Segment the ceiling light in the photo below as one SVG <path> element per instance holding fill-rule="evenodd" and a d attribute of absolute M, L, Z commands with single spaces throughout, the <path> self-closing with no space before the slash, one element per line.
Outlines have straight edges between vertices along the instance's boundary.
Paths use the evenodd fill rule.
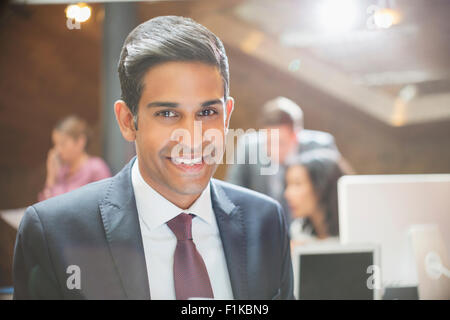
<path fill-rule="evenodd" d="M 334 0 L 335 1 L 327 1 L 323 2 L 317 7 L 317 11 L 318 21 L 324 30 L 331 33 L 349 31 L 355 26 L 358 19 L 358 6 L 354 0 L 342 0 L 338 1 Z"/>
<path fill-rule="evenodd" d="M 398 14 L 395 10 L 390 9 L 386 8 L 384 8 L 377 10 L 374 14 L 374 22 L 377 27 L 386 29 L 397 23 L 399 19 Z"/>
<path fill-rule="evenodd" d="M 66 16 L 68 19 L 72 19 L 76 21 L 77 22 L 84 22 L 88 20 L 90 18 L 91 14 L 91 9 L 87 4 L 83 3 L 79 3 L 77 4 L 73 4 L 66 7 Z"/>

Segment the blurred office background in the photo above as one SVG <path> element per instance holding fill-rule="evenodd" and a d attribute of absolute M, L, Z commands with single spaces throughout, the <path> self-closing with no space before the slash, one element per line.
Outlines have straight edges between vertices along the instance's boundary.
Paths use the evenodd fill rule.
<path fill-rule="evenodd" d="M 47 152 L 51 147 L 51 130 L 58 120 L 69 114 L 76 114 L 87 120 L 95 134 L 89 152 L 103 157 L 115 174 L 133 154 L 133 148 L 122 140 L 112 113 L 113 103 L 120 95 L 116 70 L 120 49 L 125 36 L 139 23 L 159 15 L 179 15 L 191 17 L 218 35 L 224 43 L 230 62 L 231 94 L 235 99 L 236 105 L 230 128 L 257 128 L 256 116 L 264 102 L 278 96 L 287 96 L 303 108 L 306 129 L 321 130 L 333 134 L 339 149 L 357 174 L 411 174 L 450 173 L 450 1 L 444 0 L 354 0 L 333 1 L 327 0 L 216 0 L 117 2 L 88 2 L 91 16 L 78 26 L 67 22 L 67 2 L 55 0 L 16 0 L 2 3 L 0 17 L 0 209 L 22 208 L 34 203 L 45 181 Z M 10 269 L 9 253 L 1 252 L 0 270 Z M 216 178 L 225 178 L 227 167 L 223 164 L 216 173 Z M 0 285 L 10 285 L 9 278 L 2 278 L 0 273 Z M 0 237 L 9 238 L 4 231 Z"/>

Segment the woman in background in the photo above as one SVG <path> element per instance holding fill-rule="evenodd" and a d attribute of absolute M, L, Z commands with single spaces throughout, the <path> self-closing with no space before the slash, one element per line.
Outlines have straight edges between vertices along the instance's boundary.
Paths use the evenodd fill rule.
<path fill-rule="evenodd" d="M 294 219 L 291 225 L 290 231 L 293 244 L 305 242 L 316 239 L 322 239 L 339 236 L 338 208 L 337 199 L 337 181 L 344 173 L 339 163 L 340 159 L 340 154 L 332 150 L 319 149 L 306 152 L 292 159 L 288 163 L 288 168 L 286 172 L 286 189 L 284 195 L 288 203 Z"/>
<path fill-rule="evenodd" d="M 47 174 L 45 188 L 38 194 L 38 200 L 42 201 L 51 197 L 62 194 L 80 187 L 91 182 L 103 179 L 111 176 L 110 170 L 104 161 L 98 157 L 91 156 L 85 151 L 89 142 L 89 130 L 87 122 L 78 117 L 72 115 L 61 120 L 53 129 L 52 136 L 54 147 L 49 150 L 47 158 Z"/>

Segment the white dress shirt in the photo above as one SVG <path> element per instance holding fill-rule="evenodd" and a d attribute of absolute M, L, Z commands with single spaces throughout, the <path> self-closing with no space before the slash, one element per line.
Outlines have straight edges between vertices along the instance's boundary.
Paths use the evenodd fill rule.
<path fill-rule="evenodd" d="M 140 173 L 137 158 L 132 169 L 132 180 L 142 237 L 149 283 L 151 299 L 176 299 L 173 275 L 173 262 L 177 239 L 166 223 L 181 213 L 190 213 L 196 215 L 192 221 L 192 237 L 197 249 L 204 261 L 207 269 L 215 299 L 233 299 L 232 289 L 223 248 L 216 220 L 211 203 L 210 183 L 204 190 L 200 196 L 189 209 L 183 210 L 166 199 L 146 183 Z"/>

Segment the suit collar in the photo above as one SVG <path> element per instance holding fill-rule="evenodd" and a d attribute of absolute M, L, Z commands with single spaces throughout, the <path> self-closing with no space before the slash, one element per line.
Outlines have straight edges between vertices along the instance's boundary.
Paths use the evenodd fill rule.
<path fill-rule="evenodd" d="M 238 300 L 248 299 L 247 253 L 247 242 L 244 219 L 243 213 L 240 208 L 231 201 L 216 179 L 211 179 L 211 197 L 213 209 L 215 214 L 224 251 L 234 298 Z"/>
<path fill-rule="evenodd" d="M 100 211 L 104 226 L 106 236 L 114 262 L 116 267 L 127 299 L 150 299 L 150 295 L 146 265 L 141 233 L 134 194 L 131 182 L 131 170 L 135 157 L 116 175 L 112 178 L 111 183 L 106 191 L 106 196 L 99 203 Z"/>
<path fill-rule="evenodd" d="M 212 225 L 215 220 L 211 201 L 209 184 L 201 194 L 189 208 L 185 209 L 180 208 L 168 200 L 154 189 L 145 181 L 140 172 L 138 159 L 137 158 L 132 166 L 132 185 L 136 201 L 137 210 L 139 215 L 143 220 L 149 229 L 151 231 L 163 225 L 183 212 L 193 214 L 200 218 L 209 224 Z"/>

